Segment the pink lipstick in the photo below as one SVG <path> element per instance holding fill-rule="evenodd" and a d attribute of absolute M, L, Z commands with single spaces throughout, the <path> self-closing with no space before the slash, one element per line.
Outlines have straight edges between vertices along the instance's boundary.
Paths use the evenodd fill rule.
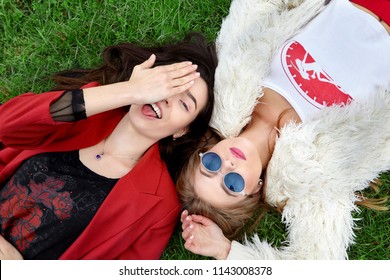
<path fill-rule="evenodd" d="M 240 149 L 233 147 L 234 148 L 230 148 L 230 152 L 234 155 L 233 156 L 239 159 L 246 160 L 246 158 L 244 154 Z"/>

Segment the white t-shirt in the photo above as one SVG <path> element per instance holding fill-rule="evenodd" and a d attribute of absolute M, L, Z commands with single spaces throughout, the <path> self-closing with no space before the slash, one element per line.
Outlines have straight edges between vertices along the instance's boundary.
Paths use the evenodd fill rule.
<path fill-rule="evenodd" d="M 270 74 L 264 81 L 263 86 L 275 90 L 288 100 L 303 121 L 322 108 L 334 104 L 346 105 L 353 100 L 357 101 L 367 99 L 378 86 L 387 86 L 390 81 L 390 37 L 386 30 L 374 17 L 355 7 L 347 0 L 334 0 L 297 35 L 283 45 L 274 58 L 271 64 Z"/>

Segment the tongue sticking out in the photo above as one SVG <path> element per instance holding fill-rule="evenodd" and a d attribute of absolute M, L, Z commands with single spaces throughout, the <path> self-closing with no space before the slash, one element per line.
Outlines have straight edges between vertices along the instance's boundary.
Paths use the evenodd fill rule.
<path fill-rule="evenodd" d="M 142 107 L 142 113 L 147 116 L 155 118 L 159 118 L 158 117 L 156 113 L 152 108 L 151 105 L 147 104 Z"/>

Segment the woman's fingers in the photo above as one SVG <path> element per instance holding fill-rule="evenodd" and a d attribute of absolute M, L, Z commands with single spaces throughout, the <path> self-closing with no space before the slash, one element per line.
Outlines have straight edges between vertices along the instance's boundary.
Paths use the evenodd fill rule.
<path fill-rule="evenodd" d="M 185 221 L 188 216 L 188 212 L 189 211 L 185 210 L 184 211 L 183 210 L 181 214 L 181 218 L 180 218 L 182 223 L 186 222 Z"/>
<path fill-rule="evenodd" d="M 193 79 L 195 79 L 200 76 L 199 72 L 196 72 L 198 66 L 194 64 L 193 64 L 183 67 L 183 68 L 172 71 L 169 73 L 172 79 L 176 81 L 177 83 L 181 83 L 183 84 L 187 82 L 188 78 Z"/>
<path fill-rule="evenodd" d="M 200 73 L 198 72 L 193 72 L 189 74 L 188 74 L 185 76 L 178 78 L 172 80 L 172 87 L 178 91 L 183 89 L 183 88 L 187 86 L 191 86 L 196 79 L 200 77 Z"/>
<path fill-rule="evenodd" d="M 193 237 L 192 233 L 194 229 L 194 224 L 191 222 L 192 220 L 190 215 L 188 215 L 188 211 L 186 210 L 184 210 L 181 215 L 182 229 L 182 238 L 187 242 L 191 242 L 191 241 Z"/>
<path fill-rule="evenodd" d="M 188 239 L 193 238 L 193 233 L 194 225 L 190 224 L 192 225 L 189 225 L 186 229 L 182 231 L 182 238 L 187 241 Z"/>
<path fill-rule="evenodd" d="M 159 66 L 155 68 L 163 68 L 167 71 L 169 72 L 173 72 L 180 73 L 180 71 L 182 71 L 186 69 L 188 70 L 190 69 L 194 69 L 193 64 L 191 61 L 182 61 L 184 62 L 179 62 L 167 65 Z"/>
<path fill-rule="evenodd" d="M 191 82 L 200 77 L 200 73 L 195 71 L 198 67 L 197 65 L 193 64 L 190 62 L 184 62 L 186 63 L 180 62 L 182 63 L 177 63 L 170 65 L 160 66 L 156 67 L 156 71 L 164 71 L 168 74 L 168 78 L 171 82 L 170 83 L 172 87 L 172 88 L 179 87 L 187 86 L 192 83 Z"/>
<path fill-rule="evenodd" d="M 188 212 L 184 214 L 182 214 L 181 218 L 182 226 L 182 230 L 183 232 L 187 230 L 189 227 L 190 229 L 192 218 L 191 220 L 191 216 L 188 215 Z"/>
<path fill-rule="evenodd" d="M 147 60 L 140 64 L 134 67 L 138 67 L 140 69 L 146 69 L 151 68 L 154 64 L 156 60 L 156 57 L 153 53 Z"/>
<path fill-rule="evenodd" d="M 208 218 L 201 215 L 198 215 L 194 214 L 192 215 L 191 216 L 191 221 L 201 224 L 205 226 L 209 226 L 215 224 L 212 220 Z"/>

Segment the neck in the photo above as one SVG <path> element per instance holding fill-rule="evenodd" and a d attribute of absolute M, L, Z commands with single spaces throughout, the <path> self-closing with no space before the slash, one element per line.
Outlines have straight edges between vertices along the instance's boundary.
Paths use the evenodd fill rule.
<path fill-rule="evenodd" d="M 252 141 L 256 146 L 264 168 L 266 168 L 271 158 L 278 133 L 278 129 L 282 127 L 289 122 L 293 121 L 300 122 L 299 117 L 289 102 L 276 92 L 269 89 L 265 89 L 264 94 L 260 99 L 252 114 L 251 121 L 240 135 L 240 136 L 245 137 Z"/>
<path fill-rule="evenodd" d="M 259 157 L 261 161 L 263 168 L 266 168 L 270 159 L 272 155 L 276 135 L 276 131 L 273 125 L 253 115 L 252 114 L 252 119 L 245 129 L 240 135 L 240 137 L 244 137 L 251 141 L 256 147 L 258 152 Z"/>
<path fill-rule="evenodd" d="M 127 113 L 118 124 L 111 134 L 106 138 L 105 143 L 104 152 L 112 155 L 124 158 L 139 159 L 156 141 L 146 137 L 135 130 L 134 129 L 129 121 L 129 117 Z"/>

